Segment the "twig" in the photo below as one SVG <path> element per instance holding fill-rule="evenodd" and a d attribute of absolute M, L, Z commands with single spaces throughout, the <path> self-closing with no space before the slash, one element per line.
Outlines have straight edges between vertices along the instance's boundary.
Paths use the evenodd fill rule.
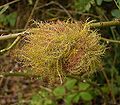
<path fill-rule="evenodd" d="M 118 19 L 115 20 L 106 22 L 102 22 L 92 23 L 90 25 L 91 28 L 98 28 L 96 27 L 100 28 L 113 26 L 117 26 L 120 25 L 120 20 Z"/>
<path fill-rule="evenodd" d="M 45 4 L 41 6 L 34 8 L 37 10 L 43 8 L 52 4 L 53 4 L 53 1 L 50 2 Z"/>
<path fill-rule="evenodd" d="M 29 32 L 24 31 L 24 32 L 13 34 L 6 35 L 2 36 L 0 36 L 0 41 L 6 40 L 13 39 L 19 36 L 24 36 L 25 34 L 29 34 Z"/>
<path fill-rule="evenodd" d="M 90 26 L 91 28 L 95 28 L 100 27 L 98 28 L 103 27 L 108 27 L 113 26 L 120 25 L 120 20 L 115 20 L 107 22 L 103 22 L 91 23 Z M 18 34 L 21 34 L 21 33 L 17 33 L 17 34 L 13 34 L 2 36 L 0 36 L 0 42 L 2 40 L 6 40 L 10 39 L 15 38 L 20 35 Z M 103 40 L 116 43 L 120 43 L 119 41 L 112 40 L 103 38 L 100 38 Z M 20 31 L 21 31 L 21 30 L 20 29 Z M 23 31 L 22 33 L 23 34 Z"/>
<path fill-rule="evenodd" d="M 5 33 L 16 33 L 25 31 L 25 29 L 14 29 L 10 30 L 12 29 L 4 30 L 0 29 L 0 34 Z"/>
<path fill-rule="evenodd" d="M 118 8 L 120 11 L 120 6 L 118 4 L 116 0 L 113 0 Z"/>
<path fill-rule="evenodd" d="M 10 39 L 17 38 L 13 43 L 10 47 L 2 50 L 0 52 L 8 51 L 10 49 L 19 41 L 17 40 L 21 38 L 22 37 L 16 38 L 19 36 L 22 36 L 27 33 L 25 30 L 24 32 L 13 34 L 2 36 L 0 36 L 0 41 L 6 40 Z M 95 27 L 93 28 L 100 27 L 106 27 L 110 26 L 108 27 L 116 25 L 120 25 L 120 20 L 115 20 L 113 21 L 105 22 L 91 23 L 90 26 L 91 28 Z M 120 41 L 114 40 L 103 38 L 101 36 L 101 40 L 103 40 L 109 42 L 116 43 L 120 44 Z M 37 1 L 38 3 L 38 0 Z"/>
<path fill-rule="evenodd" d="M 45 5 L 37 7 L 36 9 L 39 9 L 50 5 L 54 4 L 58 6 L 62 9 L 63 9 L 63 11 L 67 14 L 70 19 L 72 19 L 72 17 L 69 12 L 68 12 L 66 8 L 65 8 L 60 4 L 54 1 L 52 1 L 50 2 L 45 4 Z"/>
<path fill-rule="evenodd" d="M 90 26 L 91 28 L 95 28 L 100 27 L 98 28 L 103 27 L 108 27 L 113 26 L 120 25 L 120 20 L 115 20 L 107 22 L 103 22 L 91 23 Z M 18 34 L 13 34 L 2 36 L 0 36 L 0 41 L 3 40 L 5 40 L 15 38 L 18 36 L 20 36 L 18 35 L 22 33 L 16 33 Z M 114 39 L 114 41 L 109 39 L 102 38 L 102 40 L 108 41 L 111 42 L 120 43 L 119 41 L 115 41 Z M 21 31 L 21 30 L 20 29 L 20 31 Z"/>
<path fill-rule="evenodd" d="M 1 15 L 10 7 L 8 6 L 4 6 L 6 7 L 2 8 L 2 10 L 0 10 L 0 15 Z"/>
<path fill-rule="evenodd" d="M 21 38 L 21 36 L 18 36 L 14 42 L 8 47 L 4 49 L 0 50 L 0 53 L 6 52 L 7 51 L 14 47 Z"/>
<path fill-rule="evenodd" d="M 26 24 L 25 25 L 24 29 L 26 29 L 34 13 L 36 7 L 37 7 L 39 0 L 36 0 L 36 1 L 32 10 L 28 19 Z"/>
<path fill-rule="evenodd" d="M 0 37 L 0 41 L 6 40 L 13 39 L 19 36 L 20 35 L 24 35 L 25 33 L 25 31 L 21 33 L 12 34 L 1 36 Z M 120 44 L 120 41 L 118 40 L 114 40 L 101 37 L 100 41 L 101 40 L 106 41 L 108 43 L 116 43 Z"/>
<path fill-rule="evenodd" d="M 53 91 L 49 88 L 45 87 L 41 85 L 40 84 L 40 88 L 46 91 L 51 93 Z"/>
<path fill-rule="evenodd" d="M 39 75 L 30 73 L 20 72 L 11 72 L 13 73 L 7 72 L 0 72 L 0 77 L 5 77 L 14 76 L 27 77 L 41 77 Z"/>
<path fill-rule="evenodd" d="M 120 41 L 116 40 L 109 39 L 101 37 L 101 40 L 106 41 L 108 43 L 116 43 L 120 44 Z"/>
<path fill-rule="evenodd" d="M 58 68 L 59 64 L 59 60 L 58 59 L 56 64 L 57 68 L 57 72 L 60 79 L 61 84 L 63 84 L 63 81 L 61 75 L 59 71 L 59 66 Z"/>
<path fill-rule="evenodd" d="M 15 34 L 10 36 L 9 34 L 9 36 L 7 35 L 9 37 L 2 36 L 1 38 L 0 36 L 1 40 L 5 40 L 7 38 L 11 39 L 9 38 L 13 37 L 12 38 L 17 36 L 17 37 L 12 44 L 8 47 L 4 49 L 0 50 L 0 53 L 6 52 L 7 51 L 14 47 L 19 41 L 21 38 L 22 37 L 30 33 L 27 32 L 21 32 L 23 33 Z"/>
<path fill-rule="evenodd" d="M 111 86 L 110 82 L 104 70 L 102 68 L 101 70 L 104 76 L 106 81 L 111 95 L 113 102 L 113 104 L 116 104 L 116 100 L 113 92 Z"/>
<path fill-rule="evenodd" d="M 13 1 L 12 1 L 1 6 L 0 5 L 0 9 L 4 7 L 12 4 L 21 0 L 15 0 Z"/>
<path fill-rule="evenodd" d="M 0 37 L 0 41 L 6 40 L 13 39 L 19 36 L 21 33 L 16 33 L 18 34 L 12 34 L 1 36 Z"/>

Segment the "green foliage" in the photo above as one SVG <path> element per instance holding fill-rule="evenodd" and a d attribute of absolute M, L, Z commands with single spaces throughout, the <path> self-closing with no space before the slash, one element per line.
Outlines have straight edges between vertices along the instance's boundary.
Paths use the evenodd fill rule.
<path fill-rule="evenodd" d="M 94 104 L 92 103 L 93 101 L 96 105 L 100 105 L 107 104 L 105 105 L 114 104 L 113 97 L 115 97 L 117 103 L 117 99 L 119 102 L 120 96 L 119 94 L 120 92 L 120 45 L 108 43 L 108 48 L 103 61 L 104 72 L 106 73 L 107 77 L 107 78 L 100 72 L 93 76 L 95 77 L 91 79 L 93 80 L 91 81 L 95 81 L 96 85 L 92 84 L 88 82 L 81 82 L 75 79 L 72 79 L 68 78 L 66 82 L 61 86 L 59 86 L 55 88 L 50 89 L 45 87 L 40 90 L 39 92 L 34 94 L 30 103 L 32 105 L 70 105 L 75 104 L 86 105 L 90 105 Z M 120 0 L 75 0 L 74 3 L 72 12 L 74 13 L 74 9 L 75 11 L 75 15 L 79 20 L 81 15 L 85 16 L 84 15 L 84 13 L 88 15 L 88 17 L 91 16 L 91 19 L 99 21 L 105 21 L 112 20 L 116 18 L 120 19 Z M 17 16 L 17 12 L 6 12 L 9 8 L 9 6 L 6 6 L 0 10 L 0 25 L 2 24 L 4 25 L 15 26 Z M 116 27 L 106 28 L 102 28 L 100 32 L 101 32 L 103 37 L 111 38 L 116 40 L 120 40 L 120 33 L 119 31 L 120 29 L 117 25 Z M 32 39 L 36 38 L 38 39 L 33 42 L 38 46 L 36 46 L 35 51 L 40 47 L 41 41 L 38 45 L 36 42 L 38 42 L 39 38 L 33 36 L 34 37 Z M 40 60 L 38 57 L 40 53 L 40 52 L 35 53 L 37 54 L 33 54 L 33 56 L 36 56 L 35 62 L 37 61 L 36 58 Z M 29 4 L 30 5 L 34 5 L 33 0 L 27 0 Z M 49 79 L 54 79 L 51 75 L 52 74 L 53 76 L 53 72 L 49 75 L 45 75 L 46 77 L 52 77 Z M 58 29 L 63 31 L 63 23 L 60 23 L 62 27 L 58 28 Z M 55 26 L 47 29 L 56 30 Z M 53 69 L 53 64 L 52 62 L 49 66 Z M 55 53 L 49 54 L 53 55 L 58 54 L 57 51 Z M 50 60 L 48 61 L 53 62 L 53 60 L 54 59 L 49 58 Z M 69 47 L 68 47 L 64 50 L 68 53 L 67 49 L 69 49 Z M 59 41 L 56 41 L 55 44 L 56 46 L 58 43 Z M 50 69 L 45 69 L 48 73 Z M 41 70 L 40 69 L 41 73 L 39 74 L 45 73 Z M 78 17 L 77 12 L 81 14 Z M 64 41 L 65 43 L 69 40 L 68 39 Z M 51 46 L 50 50 L 54 50 Z M 37 66 L 35 69 L 39 69 L 37 64 Z M 59 47 L 54 48 L 59 50 Z M 30 48 L 30 53 L 32 53 L 32 51 Z M 64 0 L 63 2 L 63 8 L 64 6 Z M 44 11 L 43 9 L 43 11 L 46 17 L 46 15 Z M 61 14 L 61 12 L 55 14 Z M 109 83 L 105 82 L 109 80 Z M 47 34 L 46 33 L 42 33 L 45 35 Z M 43 52 L 41 55 L 44 56 Z M 46 40 L 48 38 L 45 36 Z M 62 46 L 65 45 L 64 42 Z M 43 17 L 43 15 L 39 17 Z M 48 32 L 49 36 L 50 32 Z M 91 44 L 91 46 L 93 45 L 95 44 Z M 64 11 L 61 10 L 63 13 Z M 30 61 L 33 61 L 33 57 L 32 60 Z M 55 16 L 58 17 L 60 16 Z M 90 44 L 91 40 L 89 43 Z M 39 62 L 36 63 L 38 64 Z"/>
<path fill-rule="evenodd" d="M 28 0 L 29 5 L 32 5 L 33 4 L 33 0 Z"/>
<path fill-rule="evenodd" d="M 95 1 L 98 6 L 102 6 L 102 3 L 105 2 L 113 2 L 114 1 L 118 9 L 112 9 L 111 11 L 111 15 L 116 18 L 120 18 L 120 14 L 119 16 L 120 12 L 120 0 L 76 0 L 74 4 L 74 7 L 76 10 L 84 13 L 85 12 L 91 12 L 92 11 L 91 8 L 94 4 L 95 7 Z M 102 9 L 100 8 L 101 9 L 98 13 L 101 11 L 102 13 Z M 97 9 L 99 8 L 97 7 L 96 7 Z"/>
<path fill-rule="evenodd" d="M 46 89 L 45 87 L 40 90 L 39 93 L 35 94 L 32 98 L 31 103 L 31 105 L 60 105 L 58 104 L 62 105 L 59 103 L 63 103 L 65 105 L 71 105 L 77 103 L 75 104 L 80 103 L 91 103 L 89 102 L 93 100 L 93 99 L 99 95 L 101 94 L 98 93 L 97 95 L 96 92 L 99 91 L 96 87 L 95 89 L 94 86 L 89 83 L 85 82 L 80 82 L 75 79 L 72 79 L 68 78 L 66 82 L 61 86 L 59 86 L 51 90 L 50 89 Z M 69 89 L 68 87 L 70 86 L 70 82 L 72 86 Z M 103 90 L 105 90 L 104 88 Z M 48 91 L 49 90 L 51 91 Z M 105 92 L 106 94 L 106 91 Z"/>
<path fill-rule="evenodd" d="M 111 47 L 111 50 L 106 52 L 106 55 L 104 59 L 104 66 L 106 67 L 104 67 L 106 74 L 109 77 L 106 79 L 110 80 L 110 86 L 106 85 L 105 78 L 102 73 L 98 74 L 98 77 L 96 77 L 95 80 L 97 79 L 97 82 L 103 85 L 101 88 L 103 92 L 107 94 L 107 95 L 110 94 L 110 90 L 111 88 L 111 93 L 113 93 L 113 96 L 114 98 L 119 91 L 119 89 L 120 85 L 119 87 L 118 82 L 120 80 L 116 79 L 119 78 L 120 70 L 119 66 L 120 64 L 120 59 L 119 61 L 120 55 L 119 51 L 120 52 L 119 48 L 120 46 L 118 45 L 112 44 L 107 45 Z M 93 4 L 91 4 L 92 8 L 87 9 L 90 11 L 86 11 L 86 9 L 82 12 L 87 12 L 89 13 L 87 14 L 92 13 L 92 15 L 95 15 L 92 17 L 93 19 L 97 17 L 93 17 L 96 16 L 100 16 L 95 20 L 100 21 L 105 21 L 112 20 L 117 18 L 118 20 L 120 17 L 120 0 L 93 0 L 96 2 Z M 113 28 L 108 29 L 110 28 L 103 28 L 102 31 L 104 32 L 102 32 L 104 37 L 112 38 L 118 40 L 120 39 L 119 34 L 120 27 L 117 27 L 117 26 Z M 84 5 L 84 9 L 85 7 L 85 5 L 79 4 L 79 7 L 83 7 Z M 81 12 L 81 10 L 76 7 L 75 7 L 77 10 Z M 108 33 L 107 34 L 105 37 L 104 33 Z M 87 1 L 86 1 L 87 3 L 89 2 Z M 84 14 L 85 13 L 81 14 L 84 15 Z M 108 8 L 110 9 L 107 9 Z"/>
<path fill-rule="evenodd" d="M 53 100 L 49 99 L 49 96 L 47 95 L 49 95 L 47 91 L 43 90 L 41 91 L 39 91 L 39 93 L 33 96 L 32 99 L 31 103 L 29 104 L 34 105 L 55 105 L 57 104 L 53 104 L 55 103 L 51 101 Z"/>
<path fill-rule="evenodd" d="M 103 1 L 104 0 L 96 0 L 97 5 L 101 5 Z"/>
<path fill-rule="evenodd" d="M 89 92 L 81 92 L 80 94 L 81 98 L 85 101 L 89 101 L 92 100 L 93 97 L 92 96 Z"/>
<path fill-rule="evenodd" d="M 2 8 L 0 8 L 0 25 L 6 26 L 7 25 L 11 27 L 15 26 L 17 18 L 17 12 L 13 11 L 15 12 L 10 12 L 10 14 L 7 10 L 9 9 L 9 5 L 6 5 Z M 7 14 L 7 12 L 8 12 L 8 13 Z"/>
<path fill-rule="evenodd" d="M 110 93 L 111 93 L 110 88 L 108 85 L 100 86 L 96 84 L 91 82 L 92 81 L 83 82 L 79 82 L 81 81 L 72 78 L 68 78 L 66 82 L 62 85 L 51 89 L 51 88 L 42 87 L 40 91 L 38 93 L 34 94 L 30 103 L 30 105 L 63 105 L 61 104 L 66 105 L 70 105 L 84 103 L 86 105 L 86 104 L 91 105 L 92 105 L 91 101 L 97 101 L 97 97 L 102 97 L 98 100 L 100 101 L 107 104 L 110 102 L 105 101 L 109 99 L 109 97 L 108 97 Z M 117 86 L 114 85 L 114 86 L 111 85 L 113 93 L 115 94 L 113 95 L 118 95 L 120 91 L 120 89 L 119 88 L 119 92 Z M 70 82 L 72 84 L 72 88 L 67 88 L 70 86 Z"/>
<path fill-rule="evenodd" d="M 65 88 L 63 87 L 58 87 L 54 89 L 53 93 L 56 97 L 59 96 L 63 96 L 65 93 Z"/>
<path fill-rule="evenodd" d="M 89 88 L 90 84 L 86 83 L 79 83 L 79 87 L 80 91 L 83 91 Z"/>
<path fill-rule="evenodd" d="M 73 89 L 77 81 L 76 79 L 72 79 L 72 80 L 68 78 L 67 82 L 65 84 L 66 88 L 69 90 Z"/>
<path fill-rule="evenodd" d="M 15 12 L 13 12 L 7 15 L 3 14 L 0 15 L 0 23 L 4 25 L 8 25 L 9 24 L 11 26 L 15 26 L 16 21 L 17 17 L 17 13 Z"/>
<path fill-rule="evenodd" d="M 92 3 L 93 5 L 94 1 L 95 0 L 76 0 L 75 3 L 74 7 L 79 11 L 81 12 L 85 12 L 90 10 L 91 6 Z"/>
<path fill-rule="evenodd" d="M 120 10 L 118 9 L 113 9 L 111 12 L 112 16 L 116 18 L 120 18 Z"/>

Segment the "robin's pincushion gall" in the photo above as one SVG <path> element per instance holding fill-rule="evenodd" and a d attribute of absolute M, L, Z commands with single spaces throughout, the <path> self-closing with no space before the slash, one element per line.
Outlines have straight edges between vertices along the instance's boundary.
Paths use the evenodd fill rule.
<path fill-rule="evenodd" d="M 101 57 L 104 53 L 105 49 L 104 45 L 99 44 L 100 39 L 100 35 L 98 34 L 96 30 L 95 31 L 90 29 L 89 24 L 91 23 L 69 22 L 65 22 L 57 21 L 59 22 L 42 23 L 38 23 L 36 28 L 31 28 L 28 30 L 31 34 L 27 36 L 26 35 L 25 42 L 26 42 L 22 47 L 15 50 L 15 55 L 17 59 L 21 60 L 24 66 L 28 72 L 32 72 L 34 74 L 40 75 L 43 79 L 47 79 L 50 83 L 57 82 L 61 82 L 63 81 L 65 76 L 68 75 L 74 75 L 82 77 L 85 76 L 89 76 L 89 75 L 94 73 L 96 70 L 101 64 Z"/>

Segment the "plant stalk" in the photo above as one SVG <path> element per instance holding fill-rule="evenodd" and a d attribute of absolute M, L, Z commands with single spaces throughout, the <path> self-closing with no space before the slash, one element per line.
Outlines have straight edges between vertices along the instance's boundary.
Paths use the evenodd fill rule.
<path fill-rule="evenodd" d="M 35 74 L 22 72 L 1 72 L 0 75 L 0 77 L 7 77 L 11 76 L 24 77 L 40 77 L 40 76 Z"/>
<path fill-rule="evenodd" d="M 105 27 L 118 26 L 120 25 L 120 19 L 116 19 L 116 20 L 104 22 L 91 23 L 90 26 L 92 28 L 101 28 Z"/>
<path fill-rule="evenodd" d="M 119 19 L 117 20 L 110 21 L 106 22 L 102 22 L 92 23 L 90 25 L 91 28 L 98 28 L 107 27 L 120 25 L 120 20 Z M 15 38 L 20 35 L 22 34 L 22 36 L 25 32 L 24 30 L 24 32 L 13 34 L 6 35 L 2 36 L 0 36 L 0 41 L 11 39 Z"/>

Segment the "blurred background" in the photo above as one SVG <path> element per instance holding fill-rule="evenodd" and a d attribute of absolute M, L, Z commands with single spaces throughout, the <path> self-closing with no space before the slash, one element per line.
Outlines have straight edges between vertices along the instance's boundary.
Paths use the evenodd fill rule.
<path fill-rule="evenodd" d="M 0 0 L 0 36 L 6 35 L 12 33 L 16 33 L 21 32 L 28 28 L 33 21 L 44 21 L 46 22 L 60 20 L 65 20 L 72 19 L 78 21 L 86 21 L 89 17 L 89 20 L 96 20 L 96 22 L 99 22 L 112 20 L 119 19 L 120 17 L 120 0 Z M 103 61 L 105 74 L 104 76 L 102 72 L 95 73 L 94 77 L 91 79 L 97 84 L 99 84 L 99 86 L 105 95 L 107 100 L 109 101 L 109 104 L 113 105 L 113 103 L 116 103 L 116 105 L 120 104 L 120 44 L 108 43 L 106 53 L 103 59 Z M 34 78 L 18 77 L 12 76 L 14 77 L 4 77 L 0 76 L 0 105 L 29 105 L 33 95 L 34 94 L 39 90 L 41 84 L 41 80 Z M 19 64 L 14 59 L 10 57 L 9 53 L 5 54 L 0 54 L 0 72 L 21 71 L 23 71 L 22 70 Z M 118 26 L 112 26 L 114 27 L 110 27 L 97 29 L 101 35 L 103 37 L 115 40 L 120 40 L 120 27 Z M 87 105 L 105 105 L 103 99 L 102 101 L 101 95 L 99 95 L 90 100 L 90 104 L 84 104 Z M 0 42 L 0 49 L 6 48 L 7 47 L 12 43 L 14 39 L 13 40 L 1 41 Z M 83 105 L 84 101 L 82 104 L 78 103 L 74 105 Z M 97 91 L 95 87 L 94 89 L 97 94 Z M 113 100 L 114 102 L 111 101 Z M 38 104 L 33 104 L 36 105 Z M 64 104 L 59 104 L 62 105 Z"/>

